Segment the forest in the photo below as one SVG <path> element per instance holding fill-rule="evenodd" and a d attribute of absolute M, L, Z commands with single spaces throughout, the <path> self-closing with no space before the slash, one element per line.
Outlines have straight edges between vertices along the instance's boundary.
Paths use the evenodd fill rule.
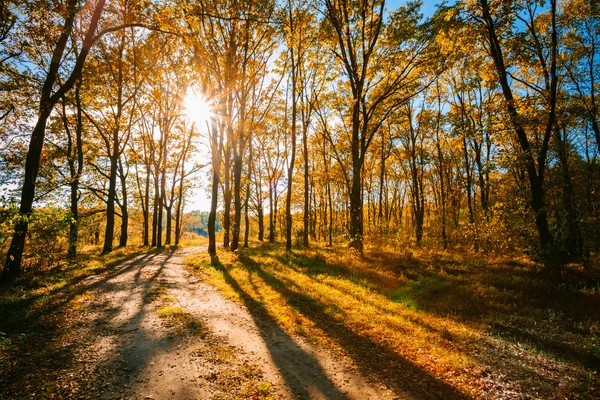
<path fill-rule="evenodd" d="M 392 0 L 0 0 L 0 256 L 3 264 L 0 291 L 0 382 L 0 396 L 24 396 L 13 384 L 33 373 L 18 354 L 34 343 L 43 319 L 57 318 L 56 309 L 87 301 L 78 285 L 98 273 L 114 274 L 120 264 L 182 257 L 187 272 L 247 309 L 254 320 L 269 321 L 281 335 L 299 335 L 352 359 L 365 377 L 383 383 L 389 393 L 368 392 L 370 398 L 399 398 L 409 392 L 413 398 L 594 398 L 600 391 L 600 130 L 600 4 L 585 0 L 461 0 L 438 3 Z M 165 286 L 152 286 L 144 299 L 164 303 L 158 315 L 166 325 L 207 332 L 182 308 L 170 306 Z M 233 390 L 231 381 L 220 389 L 236 398 L 322 398 L 294 384 L 286 377 L 290 392 L 268 391 L 261 382 Z M 343 398 L 338 384 L 323 371 L 321 396 Z M 385 354 L 383 363 L 404 370 L 411 379 L 385 371 L 372 354 Z M 53 389 L 46 393 L 69 399 L 76 392 Z M 361 313 L 374 315 L 369 323 Z"/>

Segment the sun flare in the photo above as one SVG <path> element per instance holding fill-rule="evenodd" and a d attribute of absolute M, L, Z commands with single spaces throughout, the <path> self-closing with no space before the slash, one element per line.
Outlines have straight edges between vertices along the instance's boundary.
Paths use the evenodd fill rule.
<path fill-rule="evenodd" d="M 184 102 L 185 111 L 188 118 L 193 122 L 200 128 L 211 118 L 212 114 L 211 107 L 209 103 L 202 94 L 197 93 L 192 90 L 188 90 Z"/>

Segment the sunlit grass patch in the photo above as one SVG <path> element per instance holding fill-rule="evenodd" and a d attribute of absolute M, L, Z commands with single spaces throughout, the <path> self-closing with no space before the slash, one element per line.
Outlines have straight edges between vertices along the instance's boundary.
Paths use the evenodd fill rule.
<path fill-rule="evenodd" d="M 89 291 L 86 291 L 78 295 L 71 300 L 71 309 L 75 311 L 79 311 L 80 310 L 84 307 L 86 303 L 90 303 L 94 299 L 94 295 Z"/>
<path fill-rule="evenodd" d="M 156 286 L 151 289 L 145 296 L 145 301 L 151 303 L 157 301 L 164 303 L 173 303 L 177 300 L 172 296 L 169 295 L 167 289 L 162 286 Z"/>
<path fill-rule="evenodd" d="M 183 247 L 200 246 L 208 244 L 208 237 L 203 236 L 195 234 L 191 234 L 190 232 L 186 232 L 180 240 L 179 245 Z"/>
<path fill-rule="evenodd" d="M 157 311 L 157 314 L 159 318 L 177 321 L 183 319 L 187 313 L 185 313 L 181 307 L 179 307 L 165 306 Z"/>
<path fill-rule="evenodd" d="M 390 300 L 386 292 L 378 289 L 378 285 L 367 278 L 378 275 L 367 271 L 364 266 L 357 270 L 344 267 L 334 268 L 331 274 L 327 272 L 325 261 L 307 251 L 301 253 L 308 255 L 304 260 L 296 254 L 287 255 L 284 250 L 270 247 L 263 254 L 259 251 L 250 251 L 215 267 L 210 265 L 209 258 L 199 256 L 189 262 L 203 271 L 207 280 L 234 298 L 240 299 L 250 307 L 256 302 L 263 311 L 291 333 L 299 334 L 344 352 L 349 351 L 341 346 L 339 338 L 332 337 L 331 331 L 342 327 L 353 334 L 370 338 L 383 346 L 391 346 L 405 358 L 414 358 L 416 354 L 428 352 L 428 356 L 436 358 L 436 369 L 461 368 L 470 368 L 474 366 L 474 362 L 459 352 L 445 346 L 446 337 L 454 335 L 464 337 L 463 327 L 444 321 L 426 321 L 418 325 L 414 310 Z M 445 333 L 438 335 L 429 326 L 437 326 Z M 404 279 L 397 277 L 398 281 L 391 286 L 404 284 Z M 410 334 L 410 340 L 406 340 L 406 334 Z"/>
<path fill-rule="evenodd" d="M 170 328 L 174 327 L 177 328 L 178 333 L 182 335 L 191 334 L 195 334 L 204 337 L 208 331 L 204 324 L 182 308 L 177 306 L 165 305 L 157 311 L 157 316 L 163 320 L 165 325 Z"/>

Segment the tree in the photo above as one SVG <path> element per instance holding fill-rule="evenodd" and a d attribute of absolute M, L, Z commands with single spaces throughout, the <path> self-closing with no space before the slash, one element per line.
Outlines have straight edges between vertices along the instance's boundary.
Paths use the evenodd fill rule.
<path fill-rule="evenodd" d="M 419 66 L 435 58 L 435 53 L 427 52 L 433 36 L 424 26 L 420 26 L 419 3 L 410 2 L 396 10 L 390 17 L 390 22 L 388 26 L 384 23 L 385 0 L 362 1 L 357 3 L 344 0 L 325 0 L 326 17 L 333 31 L 333 40 L 336 46 L 332 51 L 340 63 L 352 98 L 347 115 L 349 121 L 351 162 L 349 195 L 350 201 L 350 246 L 362 252 L 363 220 L 362 172 L 368 150 L 374 138 L 385 121 L 409 99 L 416 95 L 427 85 L 423 85 L 417 71 Z"/>
<path fill-rule="evenodd" d="M 527 3 L 524 7 L 527 17 L 517 17 L 524 23 L 531 38 L 543 78 L 543 86 L 541 90 L 546 99 L 547 115 L 541 146 L 535 157 L 523 120 L 518 108 L 518 100 L 509 81 L 510 76 L 505 57 L 505 51 L 498 33 L 498 21 L 492 16 L 494 11 L 487 0 L 478 0 L 478 9 L 481 14 L 473 17 L 486 29 L 484 33 L 488 51 L 494 65 L 498 81 L 504 97 L 506 110 L 508 117 L 517 137 L 529 182 L 531 194 L 531 206 L 535 213 L 535 219 L 543 255 L 547 266 L 556 269 L 557 263 L 553 256 L 554 237 L 548 225 L 544 185 L 544 175 L 550 138 L 555 126 L 558 78 L 557 73 L 557 51 L 558 45 L 556 21 L 556 1 L 552 0 L 550 8 L 550 50 L 548 55 L 544 54 L 540 40 L 536 22 L 534 18 L 536 5 Z"/>
<path fill-rule="evenodd" d="M 65 56 L 65 51 L 73 30 L 75 20 L 79 10 L 75 0 L 69 0 L 66 5 L 64 19 L 58 39 L 53 50 L 46 74 L 43 80 L 39 104 L 39 114 L 31 135 L 26 159 L 25 176 L 21 192 L 19 215 L 9 249 L 2 276 L 2 281 L 12 280 L 19 276 L 21 271 L 21 261 L 30 217 L 35 193 L 35 186 L 45 134 L 47 122 L 55 106 L 60 100 L 73 86 L 79 77 L 86 59 L 93 44 L 99 37 L 96 33 L 97 26 L 105 4 L 105 0 L 98 0 L 93 9 L 88 27 L 80 51 L 66 80 L 55 89 L 58 78 L 60 67 Z"/>
<path fill-rule="evenodd" d="M 89 79 L 94 93 L 94 109 L 84 112 L 88 119 L 96 129 L 102 140 L 103 149 L 108 159 L 108 171 L 104 171 L 100 165 L 96 167 L 97 171 L 106 177 L 108 181 L 108 188 L 104 195 L 107 208 L 103 253 L 108 253 L 112 251 L 115 225 L 115 205 L 119 204 L 121 220 L 120 246 L 126 246 L 128 231 L 128 209 L 127 186 L 126 182 L 128 165 L 123 159 L 126 155 L 125 151 L 131 137 L 133 124 L 137 115 L 137 100 L 143 80 L 138 77 L 138 61 L 136 55 L 136 45 L 133 29 L 129 32 L 121 30 L 114 40 L 100 42 L 99 58 L 95 63 L 93 72 L 94 79 Z M 119 17 L 124 19 L 129 11 L 127 8 L 122 8 Z M 118 180 L 120 183 L 121 199 L 118 198 L 117 189 Z"/>

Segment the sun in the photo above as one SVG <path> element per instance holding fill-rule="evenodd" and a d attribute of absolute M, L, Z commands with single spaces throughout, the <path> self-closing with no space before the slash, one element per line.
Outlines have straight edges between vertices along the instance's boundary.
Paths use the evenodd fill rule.
<path fill-rule="evenodd" d="M 184 101 L 185 113 L 188 119 L 193 122 L 201 129 L 206 122 L 209 121 L 213 114 L 211 107 L 209 103 L 202 94 L 197 93 L 192 89 L 188 89 Z"/>

